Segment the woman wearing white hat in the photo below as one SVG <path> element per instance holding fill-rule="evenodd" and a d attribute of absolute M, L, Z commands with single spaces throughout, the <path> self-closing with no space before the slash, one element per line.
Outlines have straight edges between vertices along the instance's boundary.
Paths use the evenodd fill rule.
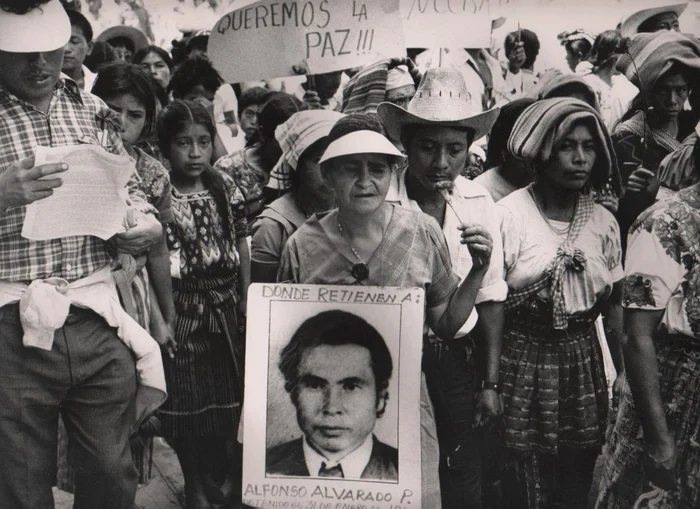
<path fill-rule="evenodd" d="M 364 114 L 353 114 L 339 120 L 328 135 L 329 145 L 320 162 L 322 173 L 335 191 L 338 208 L 320 219 L 312 217 L 288 240 L 283 252 L 277 281 L 312 284 L 371 285 L 381 286 L 420 287 L 425 289 L 427 325 L 441 338 L 451 340 L 470 315 L 491 254 L 492 242 L 488 236 L 474 235 L 470 229 L 462 228 L 462 243 L 467 245 L 471 253 L 485 261 L 483 265 L 475 265 L 463 282 L 454 272 L 444 237 L 437 224 L 427 215 L 401 208 L 385 201 L 392 176 L 392 167 L 403 160 L 403 156 L 383 134 L 382 126 L 375 117 Z M 424 389 L 421 422 L 425 432 L 422 436 L 423 507 L 440 507 L 437 448 L 432 414 Z"/>

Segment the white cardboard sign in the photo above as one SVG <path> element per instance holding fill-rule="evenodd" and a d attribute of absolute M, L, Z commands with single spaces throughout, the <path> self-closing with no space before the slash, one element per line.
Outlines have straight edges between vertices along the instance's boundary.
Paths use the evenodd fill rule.
<path fill-rule="evenodd" d="M 420 393 L 424 292 L 421 288 L 406 288 L 275 284 L 253 284 L 249 290 L 243 436 L 243 503 L 255 507 L 284 507 L 302 509 L 358 508 L 369 509 L 418 509 L 421 505 L 420 428 Z"/>
<path fill-rule="evenodd" d="M 404 56 L 405 48 L 398 0 L 262 0 L 225 14 L 213 28 L 209 41 L 208 54 L 214 65 L 227 82 L 236 82 L 292 76 L 296 73 L 291 66 L 305 65 L 311 74 L 323 73 L 367 65 L 382 58 Z"/>

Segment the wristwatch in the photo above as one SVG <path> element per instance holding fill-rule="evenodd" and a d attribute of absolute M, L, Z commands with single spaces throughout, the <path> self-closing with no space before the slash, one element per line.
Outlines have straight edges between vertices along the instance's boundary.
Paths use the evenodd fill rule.
<path fill-rule="evenodd" d="M 480 390 L 484 390 L 486 389 L 493 390 L 499 393 L 500 385 L 498 382 L 494 382 L 490 381 L 482 380 L 480 384 Z"/>

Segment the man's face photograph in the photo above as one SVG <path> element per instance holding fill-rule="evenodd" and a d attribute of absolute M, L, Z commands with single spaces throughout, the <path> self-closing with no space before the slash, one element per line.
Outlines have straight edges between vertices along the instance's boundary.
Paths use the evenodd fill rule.
<path fill-rule="evenodd" d="M 384 398 L 378 398 L 375 376 L 371 366 L 371 355 L 368 349 L 355 344 L 337 345 L 323 345 L 315 346 L 304 350 L 298 370 L 299 380 L 296 396 L 297 420 L 309 444 L 321 454 L 329 459 L 341 457 L 351 452 L 361 445 L 373 431 L 378 412 L 384 403 Z"/>

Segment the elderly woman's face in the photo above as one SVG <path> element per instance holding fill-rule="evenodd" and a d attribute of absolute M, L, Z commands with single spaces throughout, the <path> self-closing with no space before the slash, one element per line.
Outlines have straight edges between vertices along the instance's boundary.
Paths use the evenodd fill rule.
<path fill-rule="evenodd" d="M 589 179 L 596 160 L 597 142 L 586 125 L 578 125 L 573 128 L 563 139 L 549 161 L 544 166 L 541 177 L 546 180 L 553 187 L 568 190 L 578 190 L 584 187 Z"/>
<path fill-rule="evenodd" d="M 326 172 L 326 177 L 335 192 L 337 203 L 339 208 L 358 215 L 368 215 L 374 213 L 383 203 L 390 186 L 392 169 L 387 156 L 382 154 L 357 154 L 337 158 Z"/>
<path fill-rule="evenodd" d="M 443 181 L 454 181 L 466 167 L 469 145 L 469 135 L 464 131 L 442 126 L 421 126 L 412 137 L 407 147 L 407 154 L 410 177 L 428 189 L 434 189 L 437 183 Z"/>

